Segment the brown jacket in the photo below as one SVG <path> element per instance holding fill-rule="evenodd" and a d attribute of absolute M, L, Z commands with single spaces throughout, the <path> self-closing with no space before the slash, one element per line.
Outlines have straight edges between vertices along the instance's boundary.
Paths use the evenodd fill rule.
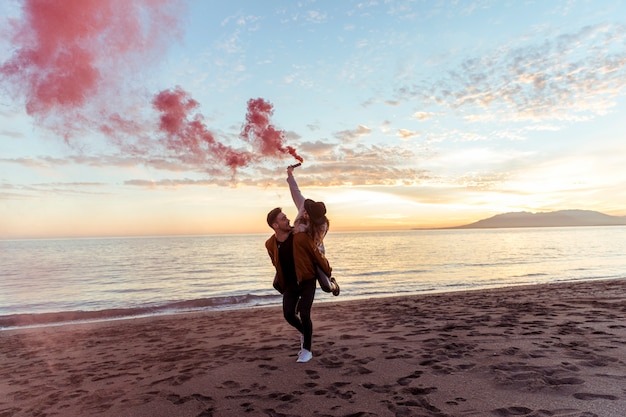
<path fill-rule="evenodd" d="M 293 237 L 293 253 L 295 265 L 297 282 L 300 282 L 311 279 L 316 279 L 317 275 L 315 265 L 319 265 L 322 270 L 330 277 L 333 271 L 324 255 L 322 254 L 313 240 L 307 233 L 295 233 Z M 279 259 L 279 255 L 276 237 L 273 234 L 265 243 L 266 248 L 273 264 L 276 267 L 278 284 L 280 288 L 284 288 L 284 279 L 281 268 Z"/>

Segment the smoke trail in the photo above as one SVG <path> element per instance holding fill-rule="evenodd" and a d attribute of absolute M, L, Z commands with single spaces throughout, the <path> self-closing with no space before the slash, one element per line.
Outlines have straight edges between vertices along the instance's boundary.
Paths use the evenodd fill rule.
<path fill-rule="evenodd" d="M 53 0 L 24 0 L 22 6 L 24 18 L 20 21 L 12 21 L 13 34 L 11 40 L 15 50 L 14 55 L 0 66 L 0 78 L 17 95 L 24 96 L 26 110 L 29 115 L 43 117 L 79 108 L 124 79 L 134 63 L 143 65 L 155 56 L 177 31 L 176 20 L 171 17 L 180 4 L 178 0 Z"/>
<path fill-rule="evenodd" d="M 270 121 L 273 111 L 272 105 L 262 99 L 249 100 L 247 122 L 239 137 L 245 150 L 239 150 L 219 142 L 204 122 L 202 115 L 197 112 L 199 103 L 180 87 L 164 90 L 155 95 L 144 92 L 139 78 L 177 37 L 182 0 L 22 0 L 22 19 L 10 21 L 10 42 L 15 52 L 7 61 L 0 63 L 0 83 L 23 103 L 27 113 L 44 126 L 63 136 L 67 142 L 77 136 L 103 135 L 123 152 L 149 157 L 153 155 L 181 161 L 193 169 L 206 168 L 206 163 L 229 167 L 233 172 L 254 162 L 262 162 L 261 156 L 279 158 L 289 154 L 302 161 L 294 148 L 284 145 L 284 133 L 274 128 Z M 155 123 L 153 110 L 158 111 L 158 122 Z"/>
<path fill-rule="evenodd" d="M 156 95 L 153 101 L 153 105 L 161 114 L 159 128 L 166 135 L 168 148 L 178 153 L 189 153 L 194 163 L 202 163 L 214 159 L 224 163 L 234 171 L 240 167 L 246 166 L 254 159 L 254 155 L 244 150 L 238 151 L 217 141 L 204 123 L 201 114 L 191 114 L 198 107 L 198 103 L 190 95 L 179 87 L 172 90 L 165 90 Z"/>
<path fill-rule="evenodd" d="M 241 137 L 258 147 L 262 155 L 267 156 L 280 156 L 283 154 L 290 154 L 298 161 L 303 162 L 303 158 L 299 155 L 293 147 L 284 145 L 284 132 L 276 129 L 271 123 L 270 119 L 274 112 L 272 104 L 261 98 L 249 100 L 247 106 L 246 122 L 242 128 Z"/>

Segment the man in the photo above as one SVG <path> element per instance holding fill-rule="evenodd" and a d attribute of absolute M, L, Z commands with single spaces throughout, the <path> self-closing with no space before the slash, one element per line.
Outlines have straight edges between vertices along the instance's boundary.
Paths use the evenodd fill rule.
<path fill-rule="evenodd" d="M 301 348 L 299 352 L 297 362 L 308 362 L 313 356 L 311 350 L 313 328 L 310 314 L 316 290 L 316 264 L 330 277 L 332 270 L 327 260 L 319 250 L 311 237 L 306 233 L 294 233 L 289 220 L 281 208 L 275 208 L 267 214 L 267 224 L 274 230 L 274 234 L 266 241 L 265 245 L 272 262 L 276 269 L 275 288 L 283 294 L 283 314 L 286 321 L 301 333 Z M 296 306 L 299 310 L 300 318 L 296 314 Z"/>

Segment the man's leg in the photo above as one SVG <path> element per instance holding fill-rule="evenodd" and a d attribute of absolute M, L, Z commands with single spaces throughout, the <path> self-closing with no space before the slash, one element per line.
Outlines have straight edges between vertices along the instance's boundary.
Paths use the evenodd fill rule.
<path fill-rule="evenodd" d="M 296 306 L 298 303 L 299 297 L 299 293 L 298 289 L 289 288 L 284 291 L 283 296 L 283 314 L 285 319 L 289 324 L 295 328 L 302 334 L 304 334 L 303 324 L 296 314 Z"/>
<path fill-rule="evenodd" d="M 311 310 L 314 299 L 316 287 L 316 282 L 315 278 L 310 280 L 307 280 L 300 283 L 300 300 L 299 305 L 302 330 L 304 337 L 303 348 L 309 351 L 311 350 L 312 340 L 313 326 L 311 318 Z"/>

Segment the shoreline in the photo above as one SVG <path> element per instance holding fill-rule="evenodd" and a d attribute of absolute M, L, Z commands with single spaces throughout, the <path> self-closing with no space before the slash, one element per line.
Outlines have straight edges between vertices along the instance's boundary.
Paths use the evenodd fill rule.
<path fill-rule="evenodd" d="M 73 310 L 54 312 L 30 313 L 21 313 L 0 315 L 0 333 L 6 331 L 33 328 L 55 327 L 69 325 L 84 324 L 176 315 L 223 311 L 246 310 L 253 308 L 270 308 L 280 306 L 280 294 L 262 297 L 249 295 L 243 298 L 255 299 L 274 298 L 278 301 L 272 303 L 265 300 L 256 304 L 228 304 L 223 302 L 224 299 L 237 298 L 242 298 L 241 296 L 226 296 L 179 301 L 175 301 L 162 305 L 121 308 L 114 308 L 102 310 Z M 346 300 L 339 298 L 330 297 L 318 288 L 315 303 L 342 303 L 355 301 L 372 300 L 400 297 L 410 297 L 481 291 L 487 291 L 510 288 L 537 287 L 535 286 L 587 282 L 599 282 L 626 279 L 626 278 L 599 278 L 580 280 L 571 280 L 545 283 L 508 285 L 500 286 L 481 286 L 473 288 L 436 289 L 399 295 L 389 294 L 370 297 L 366 296 L 352 297 Z"/>
<path fill-rule="evenodd" d="M 477 290 L 315 303 L 313 309 L 314 332 L 312 361 L 301 365 L 295 362 L 299 343 L 297 333 L 285 323 L 279 306 L 231 310 L 195 312 L 35 328 L 19 328 L 0 331 L 0 416 L 22 417 L 35 415 L 156 417 L 163 416 L 425 416 L 516 416 L 623 417 L 626 413 L 626 278 L 517 286 Z"/>

